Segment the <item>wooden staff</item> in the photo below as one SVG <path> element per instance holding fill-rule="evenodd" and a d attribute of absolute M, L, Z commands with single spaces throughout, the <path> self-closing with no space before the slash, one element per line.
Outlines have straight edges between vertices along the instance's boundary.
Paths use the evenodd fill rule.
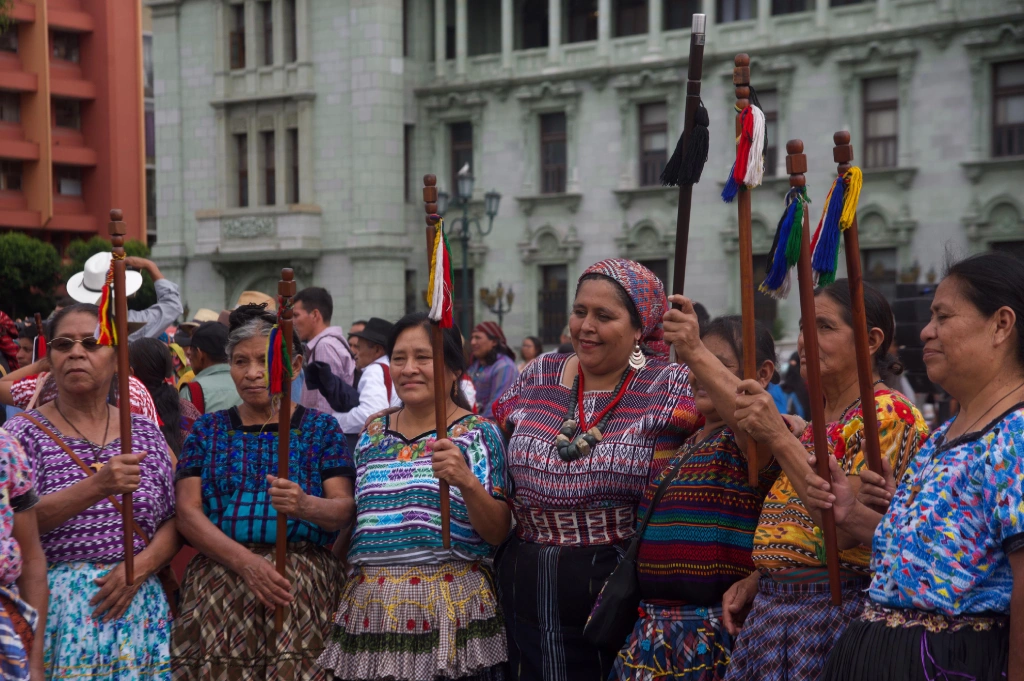
<path fill-rule="evenodd" d="M 40 360 L 45 354 L 45 350 L 46 346 L 41 313 L 35 312 L 34 319 L 37 333 L 37 337 L 33 342 L 32 362 Z"/>
<path fill-rule="evenodd" d="M 685 150 L 690 140 L 700 102 L 702 68 L 704 51 L 706 18 L 705 14 L 693 14 L 692 24 L 684 115 L 683 146 L 685 159 Z M 680 182 L 676 231 L 676 245 L 672 294 L 684 294 L 686 261 L 687 257 L 693 184 Z M 673 304 L 678 309 L 680 305 Z"/>
<path fill-rule="evenodd" d="M 278 464 L 277 477 L 282 480 L 288 480 L 289 474 L 291 403 L 291 368 L 286 362 L 281 365 L 283 390 L 281 394 L 278 418 Z M 290 298 L 296 294 L 296 284 L 292 268 L 282 268 L 278 289 L 279 296 L 278 309 L 278 325 L 288 352 L 284 357 L 290 357 L 293 350 L 293 336 L 292 313 Z M 287 516 L 281 512 L 277 513 L 275 542 L 276 558 L 276 568 L 281 577 L 286 577 L 287 527 Z M 285 610 L 284 606 L 277 606 L 275 613 L 275 632 L 280 633 L 283 629 Z"/>
<path fill-rule="evenodd" d="M 433 350 L 434 395 L 435 411 L 435 427 L 437 439 L 447 438 L 446 393 L 444 382 L 445 367 L 444 360 L 443 331 L 438 323 L 431 322 L 431 338 Z M 426 214 L 427 261 L 429 265 L 433 253 L 436 234 L 436 226 L 440 218 L 437 213 L 437 198 L 436 175 L 426 174 L 423 180 L 424 186 L 422 193 Z M 447 481 L 439 479 L 439 489 L 443 548 L 450 549 L 450 489 Z M 442 275 L 437 271 L 436 276 Z"/>
<path fill-rule="evenodd" d="M 870 470 L 881 475 L 882 468 L 877 416 L 874 397 L 874 373 L 869 344 L 859 243 L 857 220 L 855 216 L 852 223 L 844 232 L 844 244 L 851 301 L 851 315 L 853 328 L 863 420 L 863 447 L 867 464 Z M 854 156 L 850 133 L 846 131 L 838 131 L 833 135 L 834 143 L 833 156 L 839 177 L 843 177 L 851 167 Z"/>
<path fill-rule="evenodd" d="M 817 474 L 827 481 L 831 481 L 828 459 L 829 455 L 824 412 L 824 405 L 818 345 L 814 296 L 814 284 L 811 263 L 808 211 L 804 209 L 801 236 L 801 248 L 797 268 L 806 372 L 811 409 L 811 422 Z M 832 603 L 837 606 L 842 604 L 838 548 L 834 515 L 831 508 L 821 512 Z M 803 188 L 806 184 L 807 161 L 802 140 L 789 140 L 786 146 L 787 152 L 786 165 L 792 188 Z"/>
<path fill-rule="evenodd" d="M 741 186 L 737 196 L 739 232 L 739 256 L 743 349 L 742 361 L 744 378 L 756 380 L 758 368 L 756 358 L 756 334 L 754 302 L 755 286 L 753 268 L 752 232 L 751 219 L 751 192 L 745 186 Z M 742 131 L 742 110 L 750 106 L 750 60 L 748 54 L 738 54 L 734 60 L 733 79 L 738 110 L 735 120 L 737 145 Z M 746 437 L 746 453 L 749 485 L 755 488 L 758 484 L 757 445 L 753 438 Z"/>
<path fill-rule="evenodd" d="M 112 246 L 114 324 L 117 338 L 117 368 L 121 455 L 132 455 L 131 414 L 131 407 L 129 381 L 130 371 L 128 349 L 126 278 L 126 267 L 124 246 L 125 236 L 127 232 L 121 209 L 112 209 L 110 213 L 110 221 L 108 225 Z M 126 585 L 132 586 L 134 581 L 134 526 L 132 493 L 122 494 L 122 509 L 124 560 Z"/>

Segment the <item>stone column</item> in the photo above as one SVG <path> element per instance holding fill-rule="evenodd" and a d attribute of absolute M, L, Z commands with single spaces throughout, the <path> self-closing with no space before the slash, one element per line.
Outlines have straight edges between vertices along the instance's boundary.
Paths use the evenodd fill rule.
<path fill-rule="evenodd" d="M 437 78 L 444 78 L 446 71 L 446 3 L 442 0 L 436 0 L 434 4 L 435 60 L 435 72 Z"/>
<path fill-rule="evenodd" d="M 826 0 L 816 1 L 815 10 L 815 23 L 818 28 L 823 28 L 827 26 L 828 22 L 829 3 Z"/>
<path fill-rule="evenodd" d="M 310 61 L 309 44 L 309 11 L 308 4 L 309 0 L 296 0 L 296 14 L 295 18 L 296 26 L 296 57 L 298 62 L 304 63 Z"/>
<path fill-rule="evenodd" d="M 706 44 L 714 44 L 713 37 L 717 32 L 717 1 L 710 0 L 707 2 L 703 2 L 702 10 L 706 17 L 706 25 L 705 30 Z M 827 2 L 827 0 L 822 0 L 822 2 Z"/>
<path fill-rule="evenodd" d="M 275 0 L 272 5 L 273 37 L 272 35 L 273 65 L 281 65 L 285 63 L 284 57 L 285 53 L 285 21 L 284 2 L 281 0 Z"/>
<path fill-rule="evenodd" d="M 611 34 L 611 0 L 598 0 L 598 53 L 600 57 L 606 61 L 610 59 L 611 45 L 610 46 Z"/>
<path fill-rule="evenodd" d="M 652 53 L 657 53 L 661 51 L 662 47 L 663 13 L 663 0 L 648 0 L 648 51 Z"/>
<path fill-rule="evenodd" d="M 879 23 L 888 24 L 890 19 L 890 15 L 889 0 L 876 0 L 876 18 Z"/>
<path fill-rule="evenodd" d="M 466 73 L 468 49 L 467 43 L 468 37 L 467 14 L 467 0 L 456 0 L 456 74 L 460 77 L 464 77 Z"/>
<path fill-rule="evenodd" d="M 757 0 L 756 16 L 757 24 L 757 31 L 760 36 L 767 36 L 769 33 L 771 10 L 771 0 Z M 825 4 L 826 0 L 821 0 L 818 4 Z"/>
<path fill-rule="evenodd" d="M 561 0 L 549 0 L 548 6 L 549 16 L 549 30 L 548 61 L 553 64 L 560 62 L 561 22 Z"/>
<path fill-rule="evenodd" d="M 501 0 L 502 52 L 502 67 L 506 70 L 513 70 L 513 65 L 514 21 L 513 0 Z"/>

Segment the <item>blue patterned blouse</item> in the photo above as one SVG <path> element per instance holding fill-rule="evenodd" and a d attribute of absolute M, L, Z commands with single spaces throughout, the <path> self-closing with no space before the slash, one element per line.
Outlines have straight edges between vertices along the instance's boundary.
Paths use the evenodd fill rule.
<path fill-rule="evenodd" d="M 445 550 L 442 545 L 438 478 L 434 476 L 427 444 L 435 439 L 435 431 L 431 430 L 411 440 L 388 428 L 387 416 L 372 421 L 361 436 L 356 449 L 357 475 L 355 489 L 357 516 L 349 557 L 351 564 L 391 565 L 434 564 L 452 559 L 474 561 L 486 557 L 492 549 L 473 529 L 460 491 L 454 486 L 450 488 L 451 550 Z M 497 426 L 489 420 L 476 415 L 468 415 L 449 425 L 449 436 L 464 454 L 474 475 L 494 498 L 504 499 L 506 475 L 503 440 Z"/>
<path fill-rule="evenodd" d="M 884 606 L 935 611 L 951 617 L 964 614 L 1009 613 L 1013 579 L 1009 555 L 1024 548 L 1024 402 L 1007 411 L 982 429 L 947 441 L 946 436 L 952 420 L 940 427 L 914 457 L 875 533 L 873 543 L 873 579 L 870 589 L 871 600 Z"/>
<path fill-rule="evenodd" d="M 195 424 L 183 447 L 176 478 L 201 477 L 203 509 L 209 519 L 230 538 L 241 543 L 270 544 L 275 543 L 277 513 L 271 504 L 266 475 L 276 475 L 278 442 L 276 422 L 261 426 L 243 426 L 236 407 L 202 416 Z M 307 495 L 324 497 L 323 481 L 335 477 L 354 477 L 354 467 L 338 422 L 332 416 L 300 406 L 294 411 L 291 422 L 289 479 L 298 483 Z M 331 545 L 339 533 L 326 531 L 311 522 L 288 517 L 288 542 L 306 541 L 323 546 Z"/>

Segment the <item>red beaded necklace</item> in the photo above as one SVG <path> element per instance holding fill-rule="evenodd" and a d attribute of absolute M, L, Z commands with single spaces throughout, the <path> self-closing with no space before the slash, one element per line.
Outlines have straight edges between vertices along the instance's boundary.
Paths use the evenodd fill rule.
<path fill-rule="evenodd" d="M 595 415 L 592 422 L 588 424 L 585 419 L 584 408 L 583 404 L 585 388 L 584 387 L 584 375 L 581 366 L 578 366 L 578 380 L 577 399 L 578 421 L 581 432 L 586 433 L 590 428 L 599 423 L 605 416 L 611 412 L 623 397 L 631 381 L 628 379 L 633 372 L 629 368 L 625 371 L 619 381 L 619 385 L 616 393 L 614 397 L 605 408 Z"/>

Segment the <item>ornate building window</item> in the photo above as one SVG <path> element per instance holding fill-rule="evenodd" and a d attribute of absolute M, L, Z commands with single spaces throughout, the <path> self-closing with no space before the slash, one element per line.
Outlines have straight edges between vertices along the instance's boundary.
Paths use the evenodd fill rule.
<path fill-rule="evenodd" d="M 246 68 L 245 23 L 245 7 L 243 3 L 230 5 L 229 16 L 229 36 L 230 68 L 234 70 Z"/>
<path fill-rule="evenodd" d="M 614 17 L 615 21 L 614 28 L 616 37 L 622 37 L 632 35 L 645 34 L 648 30 L 648 13 L 647 0 L 616 0 Z"/>
<path fill-rule="evenodd" d="M 516 49 L 528 49 L 539 48 L 548 46 L 549 19 L 548 14 L 548 0 L 517 0 L 516 9 L 517 22 L 516 29 Z"/>
<path fill-rule="evenodd" d="M 276 154 L 275 135 L 273 131 L 265 131 L 260 133 L 261 141 L 261 156 L 263 175 L 263 205 L 276 205 L 276 167 L 275 158 Z"/>
<path fill-rule="evenodd" d="M 656 186 L 660 184 L 660 175 L 667 161 L 668 136 L 667 125 L 668 110 L 665 101 L 639 105 L 640 137 L 639 172 L 640 186 Z"/>
<path fill-rule="evenodd" d="M 248 170 L 248 133 L 234 134 L 235 150 L 235 159 L 237 190 L 237 207 L 248 207 L 249 203 Z"/>
<path fill-rule="evenodd" d="M 664 0 L 663 9 L 664 13 L 663 26 L 665 30 L 689 29 L 692 25 L 692 15 L 701 11 L 701 0 Z"/>
<path fill-rule="evenodd" d="M 899 273 L 898 256 L 896 248 L 861 249 L 863 281 L 877 289 L 891 302 L 896 299 L 896 289 Z"/>
<path fill-rule="evenodd" d="M 893 76 L 864 79 L 862 84 L 863 138 L 863 164 L 865 168 L 892 168 L 897 166 L 899 130 L 899 99 L 897 78 Z"/>
<path fill-rule="evenodd" d="M 566 189 L 567 155 L 566 144 L 567 140 L 566 117 L 564 112 L 554 112 L 540 115 L 541 194 L 564 193 Z"/>
<path fill-rule="evenodd" d="M 651 259 L 647 260 L 641 260 L 637 262 L 651 271 L 661 282 L 667 294 L 671 295 L 670 291 L 671 283 L 668 278 L 669 264 L 667 259 Z"/>
<path fill-rule="evenodd" d="M 779 15 L 808 11 L 814 7 L 812 0 L 772 0 L 772 15 Z"/>
<path fill-rule="evenodd" d="M 715 0 L 718 2 L 717 11 L 718 23 L 729 23 L 738 21 L 754 19 L 756 16 L 756 0 Z"/>
<path fill-rule="evenodd" d="M 287 202 L 290 204 L 296 204 L 300 202 L 300 195 L 299 132 L 297 128 L 287 128 L 287 141 L 286 154 L 289 174 L 288 181 L 288 193 Z"/>
<path fill-rule="evenodd" d="M 1024 60 L 993 64 L 993 119 L 992 156 L 996 157 L 1024 155 Z"/>
<path fill-rule="evenodd" d="M 263 0 L 260 4 L 260 15 L 262 30 L 261 36 L 262 60 L 262 64 L 266 66 L 271 66 L 274 62 L 274 53 L 273 49 L 274 37 L 274 30 L 272 4 L 270 0 Z"/>
<path fill-rule="evenodd" d="M 540 288 L 538 294 L 538 317 L 540 322 L 538 330 L 542 343 L 547 344 L 557 345 L 567 321 L 568 295 L 568 267 L 562 263 L 553 265 L 544 265 L 540 267 Z"/>
<path fill-rule="evenodd" d="M 597 40 L 597 31 L 598 4 L 597 0 L 566 0 L 565 4 L 566 20 L 566 43 L 572 43 Z"/>
<path fill-rule="evenodd" d="M 449 191 L 454 194 L 457 190 L 457 177 L 460 170 L 468 164 L 472 172 L 473 152 L 473 128 L 472 123 L 465 121 L 449 124 L 449 150 L 450 166 Z"/>

